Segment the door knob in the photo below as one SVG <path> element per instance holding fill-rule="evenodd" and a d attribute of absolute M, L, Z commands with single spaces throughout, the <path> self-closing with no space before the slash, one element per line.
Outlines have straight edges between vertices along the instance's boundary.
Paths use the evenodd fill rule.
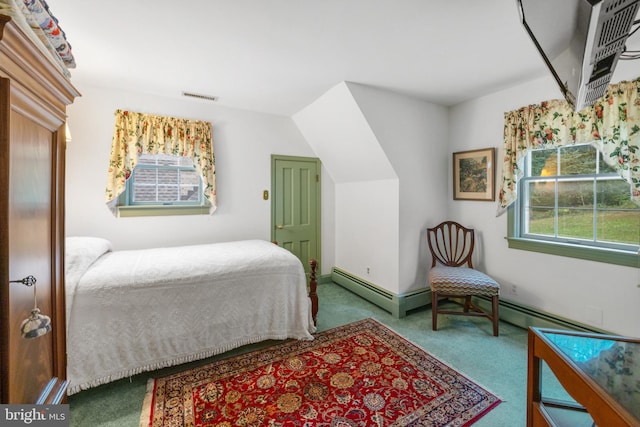
<path fill-rule="evenodd" d="M 277 225 L 276 226 L 277 229 L 282 229 L 284 228 L 283 225 L 279 224 Z"/>

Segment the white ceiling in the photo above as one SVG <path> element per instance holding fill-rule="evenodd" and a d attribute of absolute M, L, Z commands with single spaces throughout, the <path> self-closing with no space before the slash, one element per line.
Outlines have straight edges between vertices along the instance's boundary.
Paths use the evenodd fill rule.
<path fill-rule="evenodd" d="M 410 95 L 448 106 L 545 75 L 547 70 L 520 22 L 515 0 L 118 0 L 98 1 L 76 0 L 46 0 L 67 35 L 77 62 L 77 68 L 72 70 L 72 81 L 170 97 L 180 97 L 183 91 L 217 96 L 219 105 L 290 116 L 299 111 L 341 81 L 357 82 Z"/>

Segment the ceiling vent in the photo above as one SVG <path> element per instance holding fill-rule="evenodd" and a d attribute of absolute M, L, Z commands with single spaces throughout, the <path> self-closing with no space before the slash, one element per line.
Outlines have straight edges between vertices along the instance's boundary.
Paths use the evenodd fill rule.
<path fill-rule="evenodd" d="M 217 97 L 215 96 L 210 95 L 200 94 L 189 92 L 182 92 L 182 95 L 186 97 L 190 97 L 209 101 L 217 101 Z"/>

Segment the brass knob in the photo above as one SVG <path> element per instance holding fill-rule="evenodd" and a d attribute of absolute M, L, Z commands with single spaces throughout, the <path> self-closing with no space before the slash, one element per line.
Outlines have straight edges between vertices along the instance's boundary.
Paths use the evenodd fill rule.
<path fill-rule="evenodd" d="M 283 225 L 280 224 L 275 227 L 278 229 L 283 229 L 284 228 Z"/>

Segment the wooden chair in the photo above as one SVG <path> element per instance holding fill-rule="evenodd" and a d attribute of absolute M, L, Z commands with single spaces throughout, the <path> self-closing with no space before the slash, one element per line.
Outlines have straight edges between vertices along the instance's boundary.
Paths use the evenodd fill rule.
<path fill-rule="evenodd" d="M 437 314 L 450 314 L 487 317 L 493 324 L 493 335 L 498 337 L 499 305 L 499 284 L 489 276 L 473 268 L 472 259 L 475 240 L 474 230 L 463 226 L 453 221 L 445 221 L 435 227 L 427 229 L 427 238 L 432 257 L 432 264 L 429 273 L 429 282 L 432 293 L 432 322 L 433 330 L 437 331 Z M 438 309 L 438 303 L 440 298 L 464 298 L 464 303 L 462 311 Z M 471 300 L 472 296 L 481 296 L 490 297 L 492 309 L 490 313 L 473 304 Z"/>

